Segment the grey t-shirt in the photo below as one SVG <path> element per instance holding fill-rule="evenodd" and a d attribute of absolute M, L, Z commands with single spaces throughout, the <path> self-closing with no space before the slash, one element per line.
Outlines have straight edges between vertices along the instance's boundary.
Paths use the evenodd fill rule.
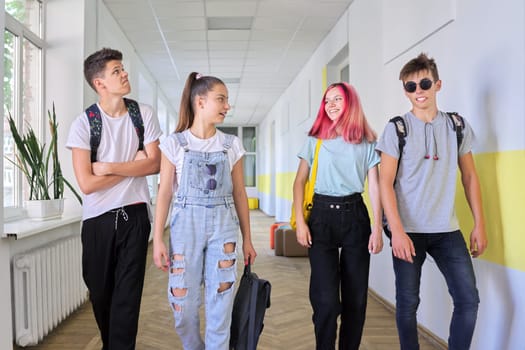
<path fill-rule="evenodd" d="M 449 232 L 459 229 L 459 225 L 455 212 L 455 201 L 458 161 L 457 133 L 452 129 L 452 122 L 445 113 L 439 112 L 432 122 L 426 123 L 409 112 L 403 116 L 408 132 L 396 179 L 395 190 L 401 221 L 406 232 L 429 233 Z M 379 153 L 383 152 L 399 160 L 399 151 L 398 138 L 394 124 L 389 122 L 386 126 L 376 148 Z M 465 120 L 465 127 L 463 131 L 464 138 L 459 149 L 459 157 L 471 151 L 474 135 L 470 126 Z M 424 155 L 430 155 L 427 160 Z"/>

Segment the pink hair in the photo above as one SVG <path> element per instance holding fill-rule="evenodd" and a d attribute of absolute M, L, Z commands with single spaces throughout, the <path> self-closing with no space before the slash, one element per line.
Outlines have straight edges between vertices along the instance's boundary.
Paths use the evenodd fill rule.
<path fill-rule="evenodd" d="M 354 87 L 344 82 L 332 84 L 327 88 L 323 96 L 316 120 L 309 132 L 309 136 L 311 136 L 322 139 L 331 139 L 335 138 L 340 134 L 347 143 L 359 144 L 364 140 L 371 142 L 375 141 L 378 137 L 369 125 L 366 119 L 361 105 L 360 100 Z M 334 88 L 339 88 L 343 93 L 346 107 L 343 113 L 337 120 L 333 121 L 329 118 L 325 110 L 325 101 L 327 92 Z"/>

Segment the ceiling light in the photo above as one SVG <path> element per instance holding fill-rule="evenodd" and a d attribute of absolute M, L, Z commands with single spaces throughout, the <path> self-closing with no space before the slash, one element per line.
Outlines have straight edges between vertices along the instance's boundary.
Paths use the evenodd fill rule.
<path fill-rule="evenodd" d="M 226 84 L 240 84 L 240 78 L 221 78 L 222 81 Z"/>
<path fill-rule="evenodd" d="M 253 21 L 253 17 L 207 17 L 207 29 L 210 30 L 251 30 Z"/>

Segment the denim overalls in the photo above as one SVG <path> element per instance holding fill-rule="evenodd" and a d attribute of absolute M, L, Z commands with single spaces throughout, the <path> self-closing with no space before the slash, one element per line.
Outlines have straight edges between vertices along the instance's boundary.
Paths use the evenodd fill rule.
<path fill-rule="evenodd" d="M 175 133 L 178 141 L 185 151 L 179 188 L 173 203 L 170 238 L 170 262 L 168 298 L 174 314 L 176 330 L 181 339 L 184 349 L 192 350 L 209 349 L 228 349 L 230 333 L 231 315 L 234 297 L 234 283 L 236 279 L 236 252 L 226 253 L 224 249 L 225 244 L 232 243 L 236 246 L 239 229 L 239 223 L 232 197 L 233 188 L 227 151 L 232 147 L 233 135 L 226 135 L 223 151 L 211 152 L 200 152 L 189 150 L 187 141 L 181 133 Z M 205 341 L 200 336 L 199 308 L 201 304 L 201 286 L 204 281 L 204 287 L 206 324 Z M 221 292 L 218 291 L 220 283 L 232 282 L 231 287 Z M 184 296 L 173 296 L 174 289 L 187 291 Z M 232 266 L 224 268 L 219 267 L 219 262 L 233 262 Z"/>

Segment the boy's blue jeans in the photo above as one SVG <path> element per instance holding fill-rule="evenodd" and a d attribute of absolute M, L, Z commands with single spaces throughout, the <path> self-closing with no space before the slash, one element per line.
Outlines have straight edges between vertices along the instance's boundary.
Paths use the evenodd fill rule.
<path fill-rule="evenodd" d="M 400 340 L 401 350 L 419 350 L 416 313 L 420 300 L 419 296 L 421 272 L 427 253 L 432 257 L 445 278 L 449 292 L 453 299 L 454 309 L 450 326 L 450 331 L 448 342 L 449 350 L 469 350 L 476 321 L 479 301 L 472 261 L 460 230 L 452 232 L 427 234 L 419 233 L 408 233 L 414 244 L 416 253 L 413 264 L 393 257 L 393 263 L 396 279 L 396 321 Z"/>

